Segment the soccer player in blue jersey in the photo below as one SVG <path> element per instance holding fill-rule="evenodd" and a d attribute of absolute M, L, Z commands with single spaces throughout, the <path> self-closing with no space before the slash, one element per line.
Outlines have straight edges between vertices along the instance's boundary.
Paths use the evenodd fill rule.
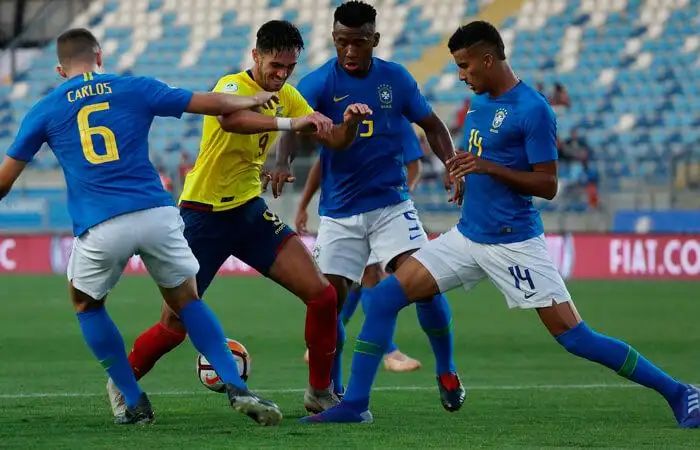
<path fill-rule="evenodd" d="M 343 304 L 338 317 L 345 327 L 354 314 L 360 301 L 362 288 L 368 288 L 376 286 L 386 275 L 377 256 L 371 251 L 360 283 L 353 283 Z M 402 143 L 403 155 L 403 161 L 406 172 L 408 191 L 412 192 L 420 179 L 421 167 L 421 160 L 423 153 L 420 143 L 410 122 L 406 120 L 403 123 Z M 322 175 L 320 159 L 317 159 L 309 172 L 297 210 L 295 224 L 298 232 L 307 233 L 306 227 L 308 218 L 307 208 L 311 200 L 320 187 Z M 407 372 L 416 370 L 421 367 L 420 361 L 403 353 L 392 340 L 384 357 L 384 366 L 388 371 L 397 372 Z M 308 362 L 308 349 L 304 356 L 304 360 Z"/>
<path fill-rule="evenodd" d="M 370 106 L 374 115 L 363 120 L 357 138 L 347 150 L 339 152 L 323 147 L 321 153 L 323 179 L 319 211 L 321 220 L 314 252 L 321 270 L 335 287 L 339 298 L 344 300 L 351 282 L 359 282 L 372 249 L 387 271 L 394 271 L 406 261 L 410 254 L 428 241 L 408 192 L 403 164 L 402 131 L 405 120 L 415 123 L 423 129 L 434 153 L 445 162 L 454 155 L 454 146 L 446 126 L 437 116 L 421 93 L 415 80 L 403 66 L 373 57 L 373 49 L 378 45 L 380 37 L 375 28 L 376 11 L 371 5 L 358 1 L 350 1 L 339 6 L 334 12 L 333 39 L 338 55 L 300 80 L 298 89 L 313 108 L 337 122 L 342 120 L 343 112 L 349 104 L 358 102 Z M 451 412 L 460 409 L 466 395 L 458 377 L 452 356 L 453 344 L 450 310 L 446 298 L 438 293 L 425 296 L 417 305 L 419 322 L 428 336 L 436 358 L 437 382 L 443 407 Z M 289 133 L 281 140 L 273 191 L 279 179 L 286 179 L 291 149 L 294 136 Z M 343 321 L 338 321 L 338 340 L 333 378 L 335 390 L 342 390 L 340 358 L 344 333 Z M 369 347 L 364 350 L 383 356 L 386 348 Z M 460 198 L 461 183 L 457 183 L 454 199 Z"/>
<path fill-rule="evenodd" d="M 227 116 L 240 110 L 258 107 L 274 107 L 277 96 L 262 91 L 254 96 L 234 96 L 217 93 L 197 93 L 171 87 L 155 79 L 97 73 L 102 64 L 102 53 L 95 37 L 87 29 L 70 29 L 57 38 L 58 72 L 66 81 L 31 108 L 0 167 L 0 199 L 7 194 L 15 181 L 44 143 L 48 143 L 64 171 L 68 193 L 68 208 L 72 219 L 75 238 L 67 270 L 70 294 L 83 336 L 88 346 L 125 397 L 126 411 L 114 420 L 119 424 L 151 423 L 155 418 L 150 402 L 138 384 L 126 356 L 122 336 L 105 309 L 106 296 L 118 281 L 129 258 L 138 253 L 158 286 L 166 303 L 181 319 L 193 344 L 212 364 L 225 383 L 231 407 L 266 425 L 279 423 L 282 417 L 278 406 L 250 392 L 241 378 L 218 319 L 198 296 L 195 278 L 199 266 L 183 235 L 183 221 L 169 194 L 163 189 L 157 172 L 149 160 L 147 138 L 154 116 L 180 117 L 183 112 Z"/>
<path fill-rule="evenodd" d="M 368 296 L 366 318 L 353 359 L 351 376 L 346 394 L 340 405 L 310 418 L 306 422 L 372 422 L 368 407 L 370 390 L 381 356 L 363 349 L 385 347 L 390 341 L 399 311 L 416 300 L 461 286 L 468 290 L 487 277 L 499 288 L 511 308 L 535 309 L 544 325 L 559 344 L 572 354 L 604 365 L 627 379 L 656 390 L 668 401 L 680 428 L 700 427 L 699 389 L 676 380 L 651 363 L 628 344 L 594 331 L 581 318 L 562 279 L 547 253 L 541 218 L 532 203 L 532 196 L 552 199 L 557 191 L 556 123 L 554 113 L 543 96 L 516 77 L 506 60 L 503 42 L 496 28 L 487 22 L 477 21 L 459 28 L 449 40 L 449 48 L 459 69 L 459 76 L 475 93 L 465 123 L 465 151 L 450 160 L 448 166 L 453 177 L 466 177 L 466 196 L 461 219 L 454 228 L 421 248 L 392 276 L 364 294 Z"/>

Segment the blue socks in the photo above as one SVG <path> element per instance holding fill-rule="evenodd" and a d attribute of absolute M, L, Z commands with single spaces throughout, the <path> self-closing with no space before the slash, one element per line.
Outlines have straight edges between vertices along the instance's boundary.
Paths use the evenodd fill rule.
<path fill-rule="evenodd" d="M 136 380 L 125 351 L 123 339 L 119 331 L 103 306 L 98 308 L 76 314 L 85 342 L 125 397 L 127 407 L 133 407 L 137 404 L 142 392 Z"/>
<path fill-rule="evenodd" d="M 356 310 L 359 303 L 362 291 L 362 288 L 358 286 L 357 287 L 353 286 L 350 290 L 343 304 L 343 306 L 339 315 L 339 320 L 341 320 L 344 325 L 348 323 L 350 319 L 354 314 Z"/>
<path fill-rule="evenodd" d="M 378 284 L 374 289 L 363 289 L 363 297 L 367 296 L 365 315 L 365 321 L 356 342 L 352 361 L 351 374 L 343 402 L 358 411 L 364 411 L 368 409 L 370 391 L 379 365 L 393 337 L 398 312 L 409 303 L 400 285 L 394 276 L 390 276 Z"/>
<path fill-rule="evenodd" d="M 585 322 L 581 322 L 575 327 L 556 337 L 557 341 L 572 354 L 585 358 L 603 365 L 615 371 L 620 375 L 632 381 L 655 390 L 665 397 L 670 402 L 685 390 L 685 386 L 664 372 L 638 353 L 633 347 L 621 341 L 596 332 L 588 327 Z"/>
<path fill-rule="evenodd" d="M 436 360 L 436 374 L 440 375 L 451 372 L 457 372 L 453 358 L 453 340 L 451 311 L 449 305 L 445 296 L 441 294 L 436 294 L 430 302 L 417 302 L 416 305 L 419 322 L 422 328 L 428 337 Z"/>
<path fill-rule="evenodd" d="M 344 345 L 346 338 L 344 323 L 339 317 L 337 325 L 337 340 L 335 357 L 331 371 L 331 379 L 334 387 L 334 391 L 336 394 L 343 393 L 344 389 L 343 383 L 342 362 L 342 357 Z"/>
<path fill-rule="evenodd" d="M 208 306 L 202 300 L 193 300 L 180 310 L 179 315 L 195 348 L 208 360 L 224 383 L 229 383 L 243 389 L 247 388 L 245 382 L 240 378 L 237 365 L 231 352 L 226 343 L 226 338 L 218 319 Z"/>

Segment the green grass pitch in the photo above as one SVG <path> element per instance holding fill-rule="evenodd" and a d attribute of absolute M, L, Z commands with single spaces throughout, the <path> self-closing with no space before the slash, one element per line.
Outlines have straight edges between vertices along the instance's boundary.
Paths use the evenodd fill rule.
<path fill-rule="evenodd" d="M 595 364 L 572 357 L 553 341 L 532 311 L 507 311 L 503 297 L 487 282 L 468 294 L 458 289 L 448 295 L 453 309 L 457 365 L 468 389 L 467 402 L 460 412 L 449 414 L 440 407 L 428 342 L 418 326 L 414 308 L 401 313 L 396 342 L 407 353 L 422 360 L 423 369 L 409 374 L 379 373 L 371 407 L 376 420 L 374 425 L 302 426 L 295 420 L 303 415 L 302 391 L 307 381 L 307 369 L 303 362 L 303 306 L 287 292 L 262 278 L 219 278 L 207 293 L 207 300 L 221 318 L 228 336 L 245 343 L 253 357 L 250 387 L 279 403 L 286 416 L 280 427 L 263 428 L 227 407 L 225 396 L 204 390 L 194 374 L 195 352 L 189 341 L 165 357 L 142 382 L 155 408 L 158 423 L 149 427 L 119 427 L 112 424 L 104 387 L 105 375 L 84 344 L 67 297 L 64 277 L 0 276 L 3 295 L 0 301 L 0 448 L 126 448 L 397 447 L 617 447 L 700 448 L 700 430 L 678 430 L 667 405 L 656 393 L 639 388 Z M 674 376 L 692 382 L 700 382 L 700 283 L 644 282 L 574 282 L 569 285 L 582 316 L 597 330 L 625 339 Z M 130 347 L 136 335 L 159 318 L 160 305 L 156 287 L 145 277 L 124 278 L 111 295 L 107 307 Z M 351 347 L 363 318 L 360 312 L 349 325 L 347 346 Z M 346 375 L 351 354 L 346 351 Z"/>

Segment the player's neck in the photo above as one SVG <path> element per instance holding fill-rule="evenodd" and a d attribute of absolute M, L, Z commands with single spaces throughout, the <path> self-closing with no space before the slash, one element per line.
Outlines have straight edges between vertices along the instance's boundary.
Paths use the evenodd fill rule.
<path fill-rule="evenodd" d="M 495 73 L 494 88 L 488 92 L 491 97 L 498 97 L 508 92 L 516 86 L 520 81 L 508 64 L 502 64 Z"/>
<path fill-rule="evenodd" d="M 66 78 L 69 79 L 87 72 L 97 72 L 97 66 L 92 64 L 80 64 L 73 67 L 66 71 Z"/>

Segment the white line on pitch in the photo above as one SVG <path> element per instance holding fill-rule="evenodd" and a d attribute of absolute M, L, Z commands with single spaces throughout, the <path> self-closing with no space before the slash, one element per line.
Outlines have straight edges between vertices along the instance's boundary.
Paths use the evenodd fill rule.
<path fill-rule="evenodd" d="M 533 390 L 588 389 L 611 389 L 632 388 L 641 387 L 638 385 L 630 383 L 628 384 L 578 384 L 546 385 L 485 385 L 465 386 L 467 390 Z M 105 396 L 106 392 L 97 393 L 91 392 L 49 392 L 47 393 L 32 393 L 0 394 L 0 399 L 45 398 L 92 397 L 99 396 Z M 434 386 L 381 386 L 373 389 L 373 391 L 431 391 L 437 388 Z M 194 395 L 207 392 L 203 389 L 195 391 L 162 391 L 148 392 L 149 395 L 156 396 L 169 396 Z M 254 392 L 265 394 L 303 393 L 305 389 L 291 388 L 283 389 L 253 389 Z"/>

